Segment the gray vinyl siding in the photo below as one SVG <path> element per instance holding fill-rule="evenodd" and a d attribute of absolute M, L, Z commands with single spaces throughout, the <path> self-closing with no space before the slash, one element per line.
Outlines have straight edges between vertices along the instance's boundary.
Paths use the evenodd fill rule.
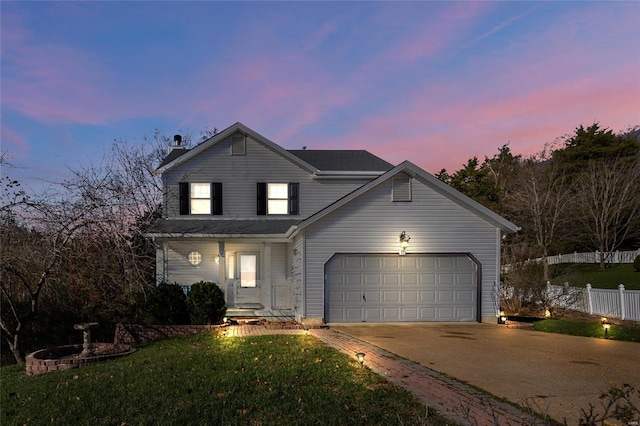
<path fill-rule="evenodd" d="M 499 234 L 494 226 L 414 178 L 412 184 L 412 202 L 391 202 L 392 181 L 388 180 L 353 200 L 307 228 L 305 232 L 306 245 L 305 286 L 305 316 L 312 318 L 324 317 L 324 266 L 334 253 L 399 253 L 399 233 L 406 231 L 411 238 L 407 253 L 469 253 L 481 263 L 481 317 L 496 317 L 492 289 L 498 278 L 499 260 Z"/>
<path fill-rule="evenodd" d="M 200 281 L 210 281 L 219 284 L 219 265 L 215 263 L 215 258 L 218 253 L 218 242 L 214 240 L 210 241 L 200 240 L 195 241 L 187 241 L 181 242 L 177 241 L 167 242 L 168 250 L 167 249 L 168 262 L 167 281 L 170 283 L 177 283 L 183 285 L 191 285 Z M 187 258 L 189 251 L 199 251 L 202 257 L 202 262 L 197 266 L 191 265 Z"/>
<path fill-rule="evenodd" d="M 299 204 L 300 212 L 296 217 L 305 218 L 366 183 L 369 180 L 329 181 L 318 181 L 313 179 L 310 173 L 263 145 L 249 138 L 246 144 L 246 155 L 230 155 L 230 138 L 211 147 L 203 152 L 166 172 L 164 176 L 165 186 L 165 217 L 179 217 L 178 182 L 223 182 L 223 215 L 214 217 L 219 219 L 230 218 L 238 219 L 247 218 L 256 218 L 256 183 L 261 182 L 283 183 L 296 182 L 300 184 Z M 286 215 L 269 217 L 277 218 L 290 218 Z M 202 217 L 197 214 L 190 217 Z"/>
<path fill-rule="evenodd" d="M 303 297 L 304 287 L 303 281 L 304 277 L 304 238 L 301 234 L 295 237 L 294 242 L 288 245 L 288 264 L 291 276 L 293 294 L 294 298 L 294 311 L 297 317 L 300 318 L 304 317 Z"/>
<path fill-rule="evenodd" d="M 272 307 L 275 309 L 293 309 L 293 297 L 291 289 L 291 281 L 287 275 L 287 243 L 271 243 L 271 274 L 272 296 Z"/>

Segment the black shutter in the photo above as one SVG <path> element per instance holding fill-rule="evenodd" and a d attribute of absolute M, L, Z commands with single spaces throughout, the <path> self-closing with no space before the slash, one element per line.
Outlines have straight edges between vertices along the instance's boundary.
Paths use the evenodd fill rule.
<path fill-rule="evenodd" d="M 299 215 L 299 183 L 289 183 L 289 215 Z"/>
<path fill-rule="evenodd" d="M 267 215 L 267 183 L 257 183 L 257 215 Z"/>
<path fill-rule="evenodd" d="M 223 208 L 222 183 L 217 182 L 213 182 L 211 185 L 211 211 L 213 215 L 223 215 Z"/>
<path fill-rule="evenodd" d="M 179 215 L 190 215 L 190 203 L 189 182 L 179 182 Z"/>

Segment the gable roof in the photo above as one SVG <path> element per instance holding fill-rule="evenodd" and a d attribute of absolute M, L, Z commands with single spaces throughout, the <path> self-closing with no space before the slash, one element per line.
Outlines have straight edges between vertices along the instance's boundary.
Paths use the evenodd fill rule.
<path fill-rule="evenodd" d="M 392 169 L 393 165 L 369 152 L 365 150 L 308 150 L 288 150 L 292 154 L 322 171 L 366 171 L 370 172 L 377 171 L 382 172 Z"/>
<path fill-rule="evenodd" d="M 158 167 L 159 169 L 175 160 L 177 158 L 189 151 L 187 148 L 174 148 L 174 149 L 170 151 L 166 157 L 163 160 Z"/>
<path fill-rule="evenodd" d="M 506 233 L 512 233 L 517 232 L 521 228 L 467 196 L 456 190 L 421 168 L 408 161 L 405 161 L 382 175 L 357 189 L 306 219 L 296 226 L 296 230 L 291 235 L 295 235 L 301 230 L 309 226 L 333 212 L 362 194 L 390 179 L 400 173 L 405 173 L 420 181 L 449 199 L 499 228 Z"/>
<path fill-rule="evenodd" d="M 345 175 L 374 178 L 393 167 L 391 164 L 364 150 L 287 150 L 247 127 L 239 122 L 232 125 L 189 150 L 181 148 L 172 150 L 167 157 L 163 160 L 154 173 L 160 174 L 192 158 L 201 152 L 237 133 L 241 133 L 277 153 L 317 177 Z"/>
<path fill-rule="evenodd" d="M 295 156 L 283 148 L 239 122 L 238 122 L 227 128 L 206 140 L 184 153 L 169 161 L 163 161 L 159 167 L 155 170 L 154 174 L 160 174 L 192 158 L 201 152 L 220 142 L 225 140 L 237 133 L 241 133 L 252 138 L 252 139 L 266 147 L 278 153 L 285 158 L 298 165 L 302 168 L 312 173 L 317 169 Z"/>

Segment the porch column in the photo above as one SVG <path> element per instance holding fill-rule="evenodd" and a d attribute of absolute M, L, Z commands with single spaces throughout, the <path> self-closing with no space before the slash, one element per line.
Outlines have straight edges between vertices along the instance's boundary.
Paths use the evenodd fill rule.
<path fill-rule="evenodd" d="M 264 267 L 262 273 L 263 287 L 264 293 L 263 293 L 265 305 L 268 303 L 268 306 L 265 306 L 265 309 L 271 309 L 273 304 L 272 299 L 272 281 L 271 283 L 272 267 L 271 242 L 264 241 Z"/>

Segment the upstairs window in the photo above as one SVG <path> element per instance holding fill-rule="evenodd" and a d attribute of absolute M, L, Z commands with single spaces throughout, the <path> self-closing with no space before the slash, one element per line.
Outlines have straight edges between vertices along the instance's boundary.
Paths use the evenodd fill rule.
<path fill-rule="evenodd" d="M 190 214 L 211 214 L 211 183 L 190 183 Z"/>
<path fill-rule="evenodd" d="M 183 182 L 179 184 L 179 193 L 180 215 L 222 215 L 222 183 L 217 182 L 209 183 L 193 183 Z"/>
<path fill-rule="evenodd" d="M 299 183 L 257 183 L 257 215 L 299 215 Z"/>
<path fill-rule="evenodd" d="M 267 183 L 267 214 L 288 214 L 288 184 L 274 183 Z"/>

